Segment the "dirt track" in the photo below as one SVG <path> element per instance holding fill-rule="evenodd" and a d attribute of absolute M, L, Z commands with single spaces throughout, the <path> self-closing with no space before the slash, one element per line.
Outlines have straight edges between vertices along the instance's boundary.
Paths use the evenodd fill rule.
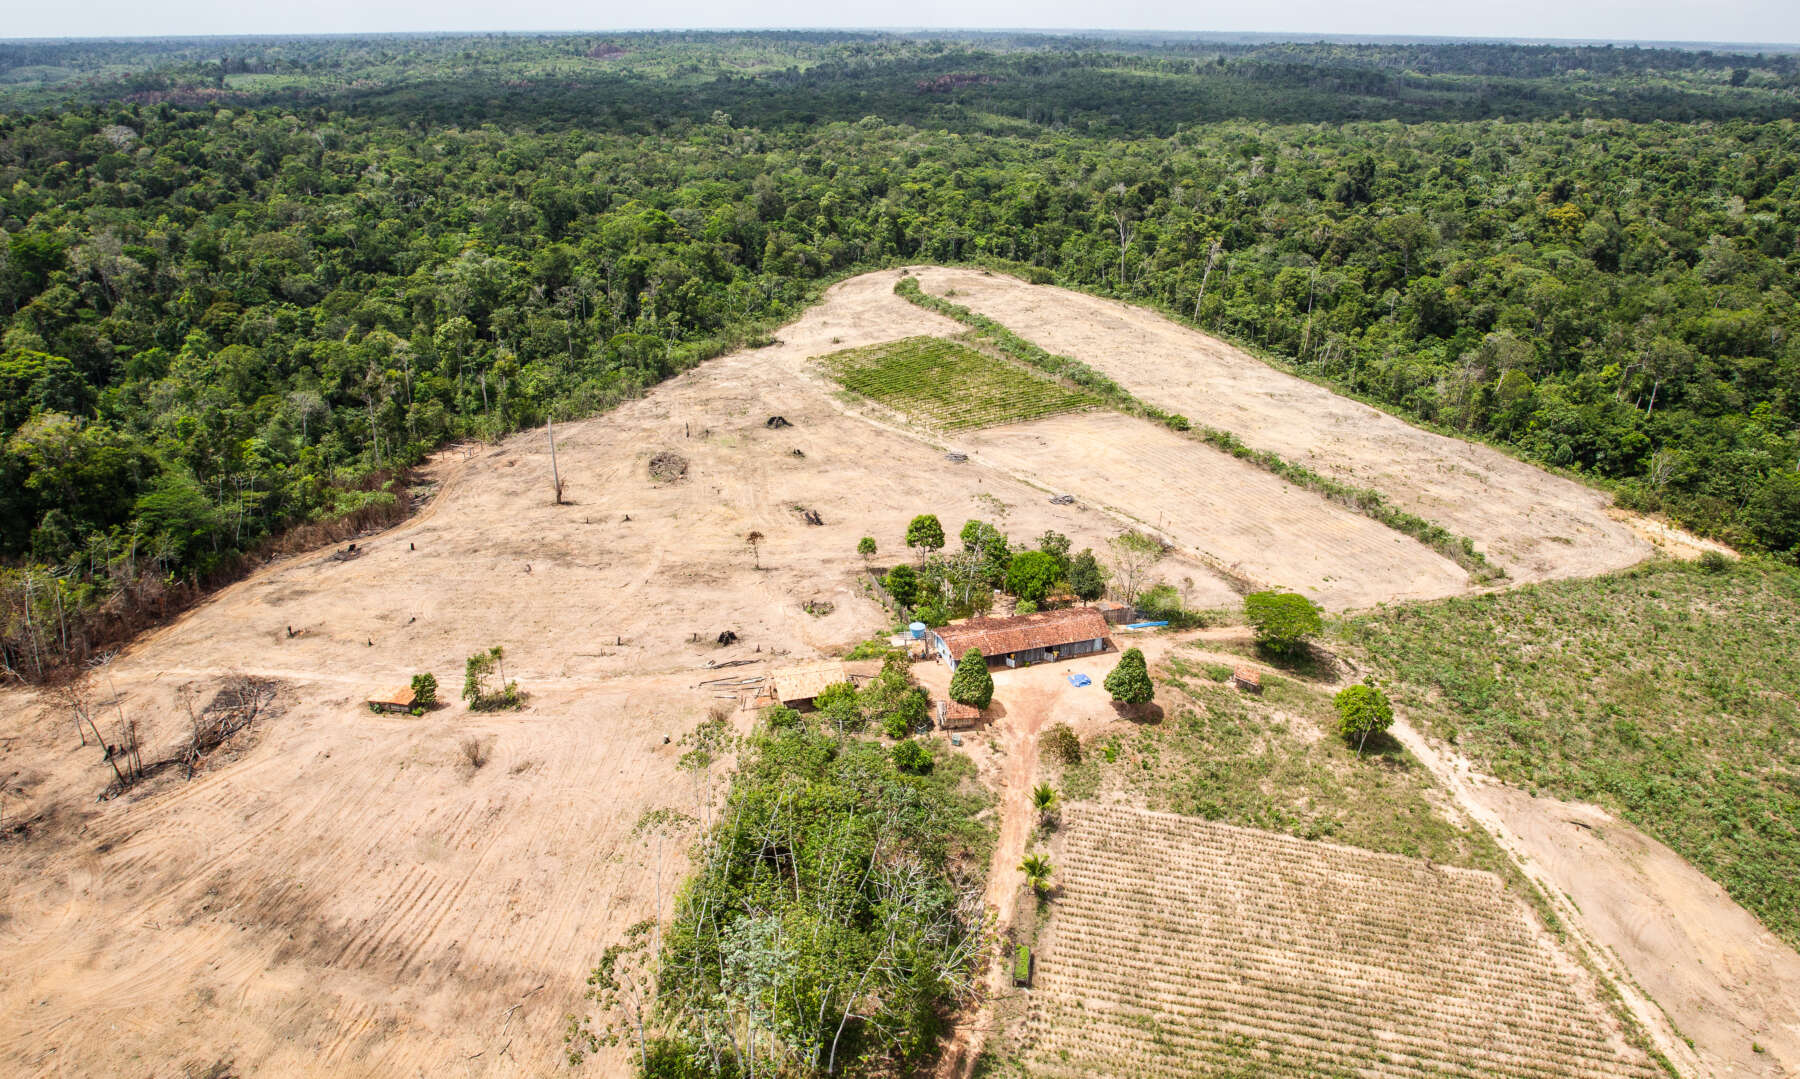
<path fill-rule="evenodd" d="M 1375 409 L 1279 371 L 1222 342 L 1140 308 L 975 270 L 924 268 L 918 274 L 924 289 L 988 316 L 1048 350 L 1076 358 L 1104 372 L 1145 401 L 1239 436 L 1243 441 L 1346 482 L 1379 490 L 1401 507 L 1469 538 L 1517 582 L 1596 574 L 1635 563 L 1650 555 L 1652 547 L 1605 511 L 1610 500 L 1599 492 L 1548 474 L 1487 447 L 1426 432 Z"/>

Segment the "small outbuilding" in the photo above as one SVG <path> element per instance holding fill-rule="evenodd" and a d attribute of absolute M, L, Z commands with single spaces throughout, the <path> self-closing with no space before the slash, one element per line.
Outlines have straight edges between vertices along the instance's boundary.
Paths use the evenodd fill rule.
<path fill-rule="evenodd" d="M 938 701 L 937 708 L 937 721 L 940 729 L 949 730 L 959 730 L 973 728 L 979 724 L 982 714 L 980 709 L 954 701 Z"/>
<path fill-rule="evenodd" d="M 1135 619 L 1135 609 L 1130 605 L 1110 600 L 1100 600 L 1093 605 L 1093 609 L 1099 612 L 1107 624 L 1117 625 L 1129 623 Z"/>
<path fill-rule="evenodd" d="M 1247 666 L 1240 665 L 1234 669 L 1232 680 L 1235 687 L 1242 691 L 1259 695 L 1262 691 L 1262 684 L 1260 672 Z"/>
<path fill-rule="evenodd" d="M 759 707 L 781 704 L 799 711 L 812 710 L 816 696 L 828 686 L 843 683 L 855 684 L 856 679 L 841 662 L 828 662 L 773 671 L 767 675 L 755 703 Z"/>
<path fill-rule="evenodd" d="M 368 699 L 366 703 L 372 711 L 390 713 L 410 713 L 416 704 L 416 696 L 410 684 L 406 684 L 385 694 L 374 696 Z"/>

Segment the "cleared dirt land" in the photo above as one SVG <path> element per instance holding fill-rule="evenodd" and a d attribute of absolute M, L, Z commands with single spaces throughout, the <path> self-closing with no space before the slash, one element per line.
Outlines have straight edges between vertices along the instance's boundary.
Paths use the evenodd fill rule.
<path fill-rule="evenodd" d="M 1058 529 L 1080 546 L 1102 547 L 1118 523 L 975 464 L 951 465 L 938 448 L 846 415 L 804 368 L 810 356 L 875 340 L 958 329 L 892 296 L 892 278 L 846 282 L 768 348 L 717 360 L 603 417 L 558 428 L 558 456 L 572 505 L 551 506 L 547 447 L 541 430 L 439 462 L 446 489 L 422 516 L 360 543 L 361 557 L 338 561 L 326 550 L 273 565 L 135 645 L 91 688 L 141 724 L 147 763 L 171 754 L 190 728 L 177 689 L 194 682 L 204 698 L 228 668 L 281 680 L 279 703 L 187 780 L 172 769 L 125 797 L 96 802 L 113 775 L 96 746 L 82 746 L 68 714 L 24 690 L 0 692 L 0 813 L 0 1074 L 178 1076 L 223 1061 L 261 1073 L 546 1075 L 559 1067 L 562 1028 L 601 949 L 627 926 L 656 912 L 658 851 L 633 829 L 649 809 L 694 810 L 697 783 L 677 768 L 682 737 L 721 702 L 701 679 L 763 671 L 761 662 L 712 674 L 706 662 L 809 659 L 886 627 L 886 616 L 859 584 L 856 539 L 873 534 L 890 559 L 914 513 L 994 520 L 1018 537 Z M 456 703 L 423 718 L 370 715 L 361 700 L 429 669 L 454 703 L 466 655 L 497 643 L 530 702 L 523 712 L 475 716 Z M 664 448 L 688 458 L 687 474 L 671 484 L 651 481 L 646 462 Z M 661 857 L 664 904 L 683 871 L 678 840 Z M 486 766 L 472 768 L 460 746 L 471 735 L 490 748 Z M 117 711 L 108 702 L 96 717 L 111 738 Z M 814 598 L 836 607 L 823 617 L 801 609 Z M 752 529 L 767 537 L 754 557 L 743 538 Z M 713 643 L 728 628 L 742 639 L 728 648 Z"/>
<path fill-rule="evenodd" d="M 1452 1074 L 1650 1078 L 1662 1073 L 1618 1036 L 1582 971 L 1566 961 L 1494 875 L 1121 807 L 1084 806 L 1067 810 L 1055 911 L 1039 961 L 1028 1024 L 1032 1068 L 1044 1076 L 1132 1075 L 1182 1077 L 1199 1074 L 1418 1076 Z"/>
<path fill-rule="evenodd" d="M 1203 424 L 1232 432 L 1245 442 L 1342 481 L 1379 490 L 1400 507 L 1469 538 L 1517 582 L 1595 574 L 1632 564 L 1650 555 L 1652 546 L 1607 513 L 1606 495 L 1546 473 L 1489 448 L 1423 431 L 1387 414 L 1281 372 L 1231 346 L 1141 308 L 973 270 L 922 267 L 917 274 L 923 288 L 994 319 L 1047 350 L 1076 358 L 1109 375 L 1143 400 Z"/>
<path fill-rule="evenodd" d="M 1297 590 L 1327 608 L 1365 607 L 1384 600 L 1435 598 L 1466 590 L 1469 576 L 1460 567 L 1410 538 L 1257 467 L 1142 420 L 1109 411 L 1092 411 L 985 429 L 962 436 L 960 443 L 982 462 L 1035 480 L 1135 519 L 1175 545 L 1260 587 Z"/>

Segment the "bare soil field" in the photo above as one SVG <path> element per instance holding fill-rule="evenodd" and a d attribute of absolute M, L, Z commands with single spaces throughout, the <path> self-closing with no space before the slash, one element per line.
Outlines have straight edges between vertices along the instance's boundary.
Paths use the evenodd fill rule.
<path fill-rule="evenodd" d="M 274 564 L 143 639 L 90 681 L 109 740 L 122 713 L 141 724 L 146 763 L 172 755 L 191 729 L 178 690 L 190 682 L 206 693 L 228 669 L 280 680 L 279 704 L 216 753 L 190 782 L 171 769 L 121 798 L 96 801 L 113 776 L 98 747 L 81 744 L 69 714 L 33 692 L 0 691 L 0 896 L 0 1072 L 21 1075 L 180 1075 L 223 1062 L 242 1073 L 542 1075 L 559 1067 L 563 1024 L 602 948 L 668 898 L 683 869 L 679 840 L 662 850 L 633 830 L 647 810 L 695 811 L 697 784 L 677 768 L 681 737 L 721 701 L 702 679 L 761 672 L 762 662 L 711 673 L 706 663 L 769 660 L 784 664 L 835 651 L 886 627 L 889 617 L 862 588 L 855 541 L 873 534 L 891 559 L 912 514 L 936 511 L 951 527 L 978 516 L 1024 537 L 1052 528 L 1098 548 L 1119 524 L 975 463 L 949 464 L 938 447 L 846 414 L 806 369 L 806 360 L 837 348 L 959 328 L 892 296 L 889 276 L 848 281 L 781 334 L 784 343 L 714 361 L 603 417 L 558 427 L 558 457 L 571 505 L 551 505 L 547 444 L 542 430 L 437 462 L 445 490 L 423 515 L 359 543 L 356 558 L 320 551 Z M 496 643 L 529 701 L 523 712 L 473 715 L 456 702 L 464 657 Z M 370 715 L 362 699 L 431 670 L 450 705 L 423 718 Z M 679 480 L 652 482 L 647 461 L 667 449 L 689 462 Z M 489 751 L 475 768 L 460 746 L 472 736 Z M 833 605 L 822 617 L 801 609 L 808 599 Z"/>
<path fill-rule="evenodd" d="M 1267 450 L 1344 482 L 1377 489 L 1402 508 L 1469 538 L 1516 582 L 1601 573 L 1636 563 L 1651 554 L 1652 545 L 1607 512 L 1608 496 L 1526 464 L 1488 447 L 1423 431 L 1385 413 L 1279 371 L 1240 350 L 1142 308 L 974 270 L 928 267 L 916 270 L 922 288 L 996 320 L 1045 349 L 1076 358 L 1109 375 L 1141 399 L 1205 425 L 1232 432 L 1251 447 Z"/>
<path fill-rule="evenodd" d="M 1122 807 L 1084 805 L 1066 810 L 1052 919 L 1038 961 L 1028 1023 L 1029 1060 L 1045 1076 L 1134 1075 L 1181 1077 L 1200 1074 L 1419 1076 L 1445 1074 L 1623 1077 L 1659 1075 L 1647 1056 L 1624 1041 L 1582 970 L 1568 961 L 1493 874 Z"/>
<path fill-rule="evenodd" d="M 1407 536 L 1248 463 L 1148 422 L 1111 411 L 1092 411 L 985 429 L 962 436 L 961 443 L 979 462 L 1026 476 L 1138 522 L 1174 545 L 1259 587 L 1292 589 L 1331 609 L 1366 607 L 1382 601 L 1435 598 L 1466 590 L 1469 575 L 1454 563 Z"/>

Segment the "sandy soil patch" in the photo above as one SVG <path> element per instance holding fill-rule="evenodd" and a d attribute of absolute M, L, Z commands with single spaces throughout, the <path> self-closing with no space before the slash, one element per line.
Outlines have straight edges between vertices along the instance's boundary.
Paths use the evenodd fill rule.
<path fill-rule="evenodd" d="M 1232 433 L 1253 447 L 1269 450 L 1339 480 L 1380 490 L 1402 508 L 1468 537 L 1517 581 L 1596 574 L 1632 564 L 1650 555 L 1652 546 L 1607 514 L 1608 496 L 1537 469 L 1490 448 L 1419 430 L 1394 417 L 1278 371 L 1242 351 L 1141 308 L 973 270 L 922 267 L 917 274 L 925 291 L 941 296 L 954 289 L 954 301 L 997 320 L 1046 349 L 1079 359 L 1102 371 L 1147 402 Z"/>
<path fill-rule="evenodd" d="M 1385 600 L 1436 598 L 1461 592 L 1469 585 L 1466 571 L 1411 538 L 1238 459 L 1141 420 L 1108 411 L 1095 411 L 991 428 L 965 435 L 961 440 L 983 464 L 1023 474 L 1139 522 L 1178 547 L 1259 587 L 1292 589 L 1329 608 L 1363 607 Z"/>
<path fill-rule="evenodd" d="M 1531 796 L 1501 784 L 1474 786 L 1474 798 L 1497 814 L 1528 857 L 1543 868 L 1579 909 L 1586 925 L 1669 1015 L 1680 1032 L 1693 1039 L 1700 1058 L 1715 1077 L 1771 1077 L 1800 1075 L 1800 958 L 1714 883 L 1662 844 L 1595 806 Z"/>

